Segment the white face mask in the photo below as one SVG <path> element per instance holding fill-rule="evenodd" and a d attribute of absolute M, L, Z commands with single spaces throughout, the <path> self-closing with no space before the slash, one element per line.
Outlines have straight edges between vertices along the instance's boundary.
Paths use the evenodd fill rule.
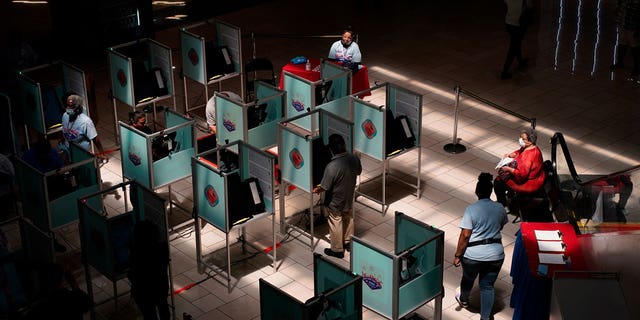
<path fill-rule="evenodd" d="M 520 146 L 523 147 L 525 147 L 526 146 L 524 141 L 523 138 L 520 137 L 518 141 Z"/>

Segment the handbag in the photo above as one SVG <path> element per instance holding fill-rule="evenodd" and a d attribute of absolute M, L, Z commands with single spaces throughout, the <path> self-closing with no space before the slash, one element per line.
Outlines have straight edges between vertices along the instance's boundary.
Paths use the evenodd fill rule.
<path fill-rule="evenodd" d="M 525 27 L 529 26 L 533 24 L 533 10 L 528 6 L 527 5 L 526 0 L 523 0 L 522 7 L 521 16 L 520 14 L 519 23 L 520 27 Z"/>

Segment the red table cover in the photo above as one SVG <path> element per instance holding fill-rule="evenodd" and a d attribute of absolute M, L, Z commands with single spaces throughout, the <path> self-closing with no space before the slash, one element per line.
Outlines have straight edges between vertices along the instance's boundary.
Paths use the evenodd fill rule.
<path fill-rule="evenodd" d="M 300 64 L 294 64 L 290 62 L 284 66 L 282 68 L 280 77 L 279 88 L 283 90 L 284 72 L 286 71 L 313 82 L 320 80 L 320 71 L 314 71 L 320 64 L 320 59 L 314 58 L 309 58 L 311 66 L 311 70 L 306 70 L 306 67 L 304 63 Z M 370 88 L 368 74 L 368 68 L 364 65 L 360 65 L 363 67 L 352 75 L 352 93 L 356 93 Z M 372 95 L 368 92 L 358 96 L 361 98 Z"/>

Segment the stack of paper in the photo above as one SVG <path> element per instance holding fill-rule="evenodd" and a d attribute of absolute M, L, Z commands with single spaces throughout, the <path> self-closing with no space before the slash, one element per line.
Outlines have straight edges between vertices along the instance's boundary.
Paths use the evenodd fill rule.
<path fill-rule="evenodd" d="M 562 233 L 558 230 L 535 230 L 535 234 L 538 246 L 538 252 L 539 262 L 543 264 L 566 264 L 566 258 L 564 254 L 566 245 L 562 242 Z"/>

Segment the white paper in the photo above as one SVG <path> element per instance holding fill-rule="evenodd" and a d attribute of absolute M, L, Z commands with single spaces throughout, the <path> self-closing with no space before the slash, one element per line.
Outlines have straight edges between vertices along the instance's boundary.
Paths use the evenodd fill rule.
<path fill-rule="evenodd" d="M 502 158 L 497 164 L 495 168 L 496 169 L 498 169 L 504 166 L 509 164 L 510 163 L 514 160 L 514 158 L 506 157 L 504 158 Z"/>
<path fill-rule="evenodd" d="M 539 262 L 543 264 L 565 264 L 564 254 L 540 253 L 538 253 L 539 258 Z"/>
<path fill-rule="evenodd" d="M 537 240 L 561 240 L 561 232 L 558 230 L 535 230 L 535 235 Z"/>
<path fill-rule="evenodd" d="M 538 251 L 562 252 L 566 251 L 565 250 L 565 247 L 563 242 L 559 241 L 538 241 Z"/>

